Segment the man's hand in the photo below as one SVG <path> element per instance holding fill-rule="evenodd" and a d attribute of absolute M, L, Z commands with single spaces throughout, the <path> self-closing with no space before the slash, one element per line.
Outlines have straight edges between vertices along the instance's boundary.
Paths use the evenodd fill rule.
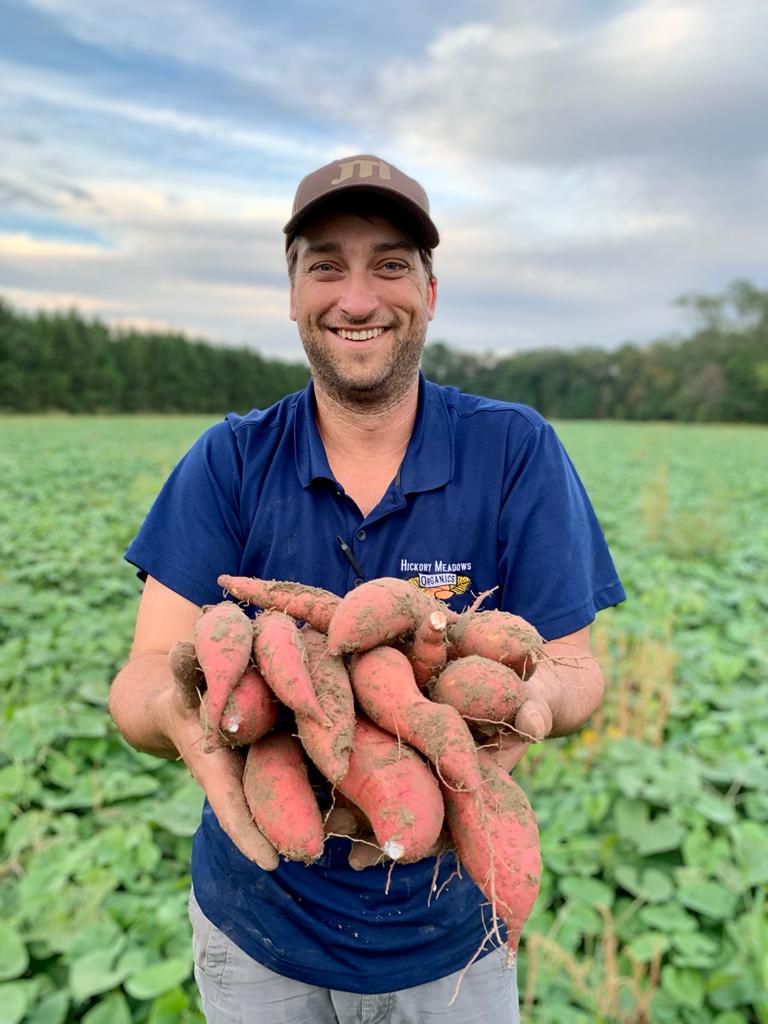
<path fill-rule="evenodd" d="M 207 752 L 205 748 L 205 734 L 200 724 L 198 712 L 185 708 L 179 694 L 174 689 L 169 702 L 168 735 L 188 769 L 205 793 L 218 822 L 238 849 L 247 857 L 265 870 L 273 870 L 278 865 L 278 853 L 255 825 L 244 795 L 243 784 L 244 758 L 238 750 L 227 748 L 220 748 Z"/>
<path fill-rule="evenodd" d="M 550 736 L 563 736 L 576 731 L 583 726 L 600 705 L 604 693 L 605 683 L 599 664 L 590 651 L 589 626 L 573 634 L 545 643 L 534 674 L 523 683 L 525 698 L 515 717 L 513 727 L 520 737 L 535 742 Z"/>
<path fill-rule="evenodd" d="M 115 678 L 110 693 L 109 710 L 121 734 L 136 749 L 172 760 L 181 758 L 204 791 L 220 825 L 244 855 L 266 870 L 273 870 L 278 864 L 277 853 L 253 822 L 243 791 L 242 780 L 244 764 L 242 756 L 235 750 L 223 749 L 207 752 L 198 709 L 185 706 L 170 670 L 167 653 L 177 639 L 192 639 L 193 624 L 201 612 L 199 608 L 150 577 L 146 582 L 139 608 L 133 646 L 129 660 Z"/>

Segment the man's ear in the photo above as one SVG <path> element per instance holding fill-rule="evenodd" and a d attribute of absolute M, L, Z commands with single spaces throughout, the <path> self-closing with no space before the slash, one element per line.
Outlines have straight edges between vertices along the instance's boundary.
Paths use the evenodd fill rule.
<path fill-rule="evenodd" d="M 291 284 L 289 294 L 289 298 L 290 320 L 297 321 L 297 315 L 295 303 L 294 288 Z"/>
<path fill-rule="evenodd" d="M 437 297 L 437 280 L 433 275 L 428 282 L 427 297 L 428 319 L 432 320 L 434 315 Z"/>

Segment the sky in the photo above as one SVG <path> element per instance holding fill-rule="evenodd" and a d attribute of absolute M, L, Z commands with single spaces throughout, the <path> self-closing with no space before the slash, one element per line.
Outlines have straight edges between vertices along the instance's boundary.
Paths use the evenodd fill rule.
<path fill-rule="evenodd" d="M 241 0 L 0 0 L 0 296 L 20 310 L 76 308 L 111 325 L 173 330 L 294 360 L 303 354 L 289 311 L 282 230 L 300 177 L 328 161 L 355 153 L 373 153 L 400 167 L 425 185 L 442 239 L 434 254 L 439 300 L 428 338 L 468 351 L 505 354 L 542 347 L 614 346 L 686 331 L 692 326 L 674 300 L 690 292 L 720 293 L 737 277 L 768 286 L 768 0 L 472 0 L 390 0 L 385 4 L 298 0 L 258 4 Z"/>

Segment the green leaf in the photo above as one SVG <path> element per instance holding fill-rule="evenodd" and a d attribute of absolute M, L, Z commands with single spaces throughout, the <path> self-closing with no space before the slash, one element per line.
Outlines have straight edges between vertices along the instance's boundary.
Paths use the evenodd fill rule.
<path fill-rule="evenodd" d="M 69 997 L 67 991 L 59 991 L 53 993 L 36 1005 L 27 1015 L 25 1019 L 25 1024 L 62 1024 L 65 1020 L 69 1006 Z"/>
<path fill-rule="evenodd" d="M 674 886 L 669 876 L 658 869 L 648 868 L 640 874 L 636 866 L 628 865 L 620 865 L 615 872 L 616 880 L 621 886 L 633 895 L 652 903 L 659 903 L 670 899 L 674 891 Z"/>
<path fill-rule="evenodd" d="M 675 934 L 672 937 L 672 944 L 679 955 L 674 957 L 674 961 L 677 966 L 684 967 L 707 968 L 713 966 L 720 948 L 719 943 L 714 939 L 707 936 L 700 932 Z"/>
<path fill-rule="evenodd" d="M 30 982 L 22 982 L 15 981 L 0 984 L 0 1024 L 17 1024 L 21 1021 L 34 994 L 31 989 Z"/>
<path fill-rule="evenodd" d="M 642 921 L 653 928 L 666 934 L 677 933 L 686 933 L 699 930 L 699 923 L 696 917 L 688 912 L 677 903 L 672 902 L 654 905 L 641 908 L 639 915 Z"/>
<path fill-rule="evenodd" d="M 592 824 L 596 824 L 602 821 L 610 809 L 612 800 L 610 792 L 606 789 L 602 789 L 595 792 L 585 794 L 583 801 L 584 808 Z"/>
<path fill-rule="evenodd" d="M 174 988 L 156 999 L 152 1003 L 148 1020 L 148 1024 L 178 1024 L 180 1016 L 190 1005 L 189 998 L 182 988 Z"/>
<path fill-rule="evenodd" d="M 191 779 L 160 800 L 154 801 L 146 801 L 143 808 L 145 817 L 154 824 L 176 836 L 184 838 L 193 836 L 200 824 L 203 801 L 203 794 L 198 785 Z"/>
<path fill-rule="evenodd" d="M 561 912 L 561 920 L 565 927 L 572 929 L 583 935 L 600 935 L 603 928 L 602 918 L 595 910 L 586 904 L 575 902 L 569 902 Z"/>
<path fill-rule="evenodd" d="M 702 977 L 696 970 L 684 968 L 680 969 L 666 964 L 661 971 L 661 987 L 680 1005 L 696 1010 L 701 1010 L 704 1000 L 704 982 Z"/>
<path fill-rule="evenodd" d="M 698 796 L 694 806 L 697 811 L 710 821 L 716 824 L 725 825 L 731 824 L 737 818 L 733 802 L 717 794 L 706 791 L 702 791 Z"/>
<path fill-rule="evenodd" d="M 25 791 L 26 787 L 26 778 L 28 770 L 24 765 L 18 762 L 0 768 L 0 797 L 5 797 L 18 798 L 21 793 Z"/>
<path fill-rule="evenodd" d="M 639 842 L 647 826 L 649 815 L 649 808 L 646 802 L 639 800 L 633 800 L 623 797 L 617 801 L 614 812 L 614 819 L 619 837 L 635 844 Z"/>
<path fill-rule="evenodd" d="M 86 1013 L 82 1020 L 82 1024 L 132 1024 L 131 1013 L 127 1002 L 122 992 L 115 992 L 99 1002 Z"/>
<path fill-rule="evenodd" d="M 729 865 L 732 861 L 732 855 L 730 845 L 723 835 L 714 837 L 708 828 L 700 821 L 696 827 L 690 829 L 683 842 L 682 847 L 683 858 L 686 866 L 699 869 L 701 873 L 713 876 L 717 875 L 722 865 Z"/>
<path fill-rule="evenodd" d="M 70 969 L 69 982 L 73 997 L 76 1002 L 81 1002 L 92 996 L 109 990 L 120 984 L 124 976 L 114 965 L 116 952 L 114 948 L 92 950 L 74 961 Z"/>
<path fill-rule="evenodd" d="M 6 832 L 4 846 L 5 852 L 12 855 L 22 851 L 32 846 L 46 835 L 51 829 L 51 817 L 47 812 L 35 811 L 28 811 L 15 819 L 9 826 Z"/>
<path fill-rule="evenodd" d="M 667 936 L 659 932 L 646 932 L 631 941 L 626 948 L 633 958 L 641 962 L 646 963 L 666 952 L 670 944 Z"/>
<path fill-rule="evenodd" d="M 735 962 L 721 970 L 708 976 L 707 985 L 708 1001 L 718 1010 L 730 1010 L 747 1005 L 754 1000 L 760 998 L 760 986 L 757 980 L 745 971 L 742 964 Z"/>
<path fill-rule="evenodd" d="M 700 883 L 684 885 L 679 889 L 677 895 L 681 904 L 698 913 L 718 920 L 722 920 L 731 917 L 735 910 L 738 900 L 738 896 L 722 885 L 713 881 L 708 881 Z"/>
<path fill-rule="evenodd" d="M 649 822 L 638 839 L 637 844 L 638 851 L 641 855 L 645 856 L 678 848 L 684 837 L 684 830 L 681 824 L 669 814 L 663 814 Z"/>
<path fill-rule="evenodd" d="M 755 886 L 768 882 L 768 826 L 761 823 L 749 821 L 740 821 L 732 830 L 733 841 L 745 883 L 751 886 Z"/>
<path fill-rule="evenodd" d="M 190 959 L 179 957 L 153 964 L 137 972 L 126 979 L 124 986 L 129 995 L 136 999 L 143 1000 L 152 999 L 164 993 L 177 986 L 191 974 L 192 966 Z"/>
<path fill-rule="evenodd" d="M 571 876 L 561 880 L 559 887 L 564 894 L 574 900 L 596 907 L 611 907 L 614 899 L 614 892 L 606 883 L 590 877 Z"/>
<path fill-rule="evenodd" d="M 9 923 L 0 921 L 0 980 L 7 980 L 19 977 L 24 973 L 28 965 L 28 955 L 26 946 L 19 931 Z"/>

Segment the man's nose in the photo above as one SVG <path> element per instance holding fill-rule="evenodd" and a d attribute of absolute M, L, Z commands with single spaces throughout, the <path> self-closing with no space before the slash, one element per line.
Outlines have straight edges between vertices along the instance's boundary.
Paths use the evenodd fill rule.
<path fill-rule="evenodd" d="M 379 298 L 373 283 L 366 271 L 350 272 L 345 276 L 343 286 L 338 301 L 338 306 L 341 312 L 351 319 L 358 320 L 365 320 L 374 313 L 379 304 Z"/>

